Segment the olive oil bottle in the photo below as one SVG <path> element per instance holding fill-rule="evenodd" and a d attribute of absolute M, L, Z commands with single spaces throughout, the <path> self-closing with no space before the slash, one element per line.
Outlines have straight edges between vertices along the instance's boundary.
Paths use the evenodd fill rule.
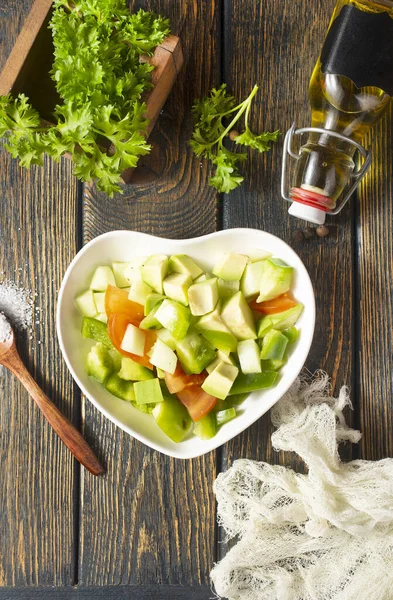
<path fill-rule="evenodd" d="M 336 205 L 351 180 L 360 180 L 360 173 L 356 172 L 354 156 L 357 150 L 368 157 L 361 145 L 364 136 L 385 112 L 393 95 L 393 0 L 339 0 L 334 11 L 327 36 L 320 56 L 316 64 L 310 81 L 309 96 L 312 112 L 312 126 L 297 133 L 309 133 L 307 141 L 300 149 L 299 154 L 290 153 L 297 161 L 289 199 L 292 203 L 288 213 L 321 225 L 325 220 L 326 213 L 337 212 Z"/>

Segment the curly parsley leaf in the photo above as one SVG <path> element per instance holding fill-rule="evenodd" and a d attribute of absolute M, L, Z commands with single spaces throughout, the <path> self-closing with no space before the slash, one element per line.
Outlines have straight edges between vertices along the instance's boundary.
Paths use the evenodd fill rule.
<path fill-rule="evenodd" d="M 210 159 L 215 168 L 215 172 L 208 183 L 222 193 L 228 193 L 240 185 L 244 179 L 238 171 L 238 163 L 245 160 L 247 155 L 231 152 L 224 146 L 224 142 L 234 139 L 236 145 L 247 146 L 260 152 L 264 152 L 270 149 L 272 142 L 277 141 L 280 132 L 254 134 L 249 127 L 249 118 L 252 102 L 258 90 L 255 85 L 248 98 L 238 105 L 235 98 L 227 93 L 226 84 L 222 84 L 220 88 L 211 90 L 209 96 L 195 102 L 193 109 L 194 116 L 196 121 L 190 144 L 196 156 Z M 245 131 L 233 138 L 230 137 L 231 131 L 245 112 Z"/>

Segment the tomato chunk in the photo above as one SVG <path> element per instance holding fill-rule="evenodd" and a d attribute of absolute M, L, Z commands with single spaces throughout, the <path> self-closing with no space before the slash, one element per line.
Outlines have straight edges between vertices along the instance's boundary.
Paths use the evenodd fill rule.
<path fill-rule="evenodd" d="M 186 407 L 191 418 L 195 422 L 200 420 L 205 416 L 214 408 L 217 402 L 217 399 L 206 393 L 200 386 L 195 385 L 185 388 L 176 394 L 181 403 Z"/>
<path fill-rule="evenodd" d="M 167 373 L 165 375 L 165 381 L 167 386 L 170 393 L 176 394 L 184 389 L 188 387 L 195 386 L 201 386 L 207 376 L 206 372 L 196 375 L 187 375 L 182 368 L 178 362 L 174 375 Z"/>
<path fill-rule="evenodd" d="M 105 310 L 108 318 L 112 315 L 117 313 L 128 316 L 131 319 L 139 324 L 144 317 L 144 306 L 129 300 L 127 291 L 118 288 L 114 286 L 108 285 L 105 297 Z"/>
<path fill-rule="evenodd" d="M 124 351 L 121 347 L 125 332 L 129 324 L 134 324 L 137 328 L 139 325 L 139 321 L 130 319 L 129 316 L 119 313 L 110 315 L 108 322 L 108 330 L 109 336 L 113 344 L 119 353 L 152 370 L 153 366 L 151 365 L 147 354 L 155 342 L 156 338 L 156 332 L 152 331 L 146 331 L 146 341 L 144 350 L 145 354 L 143 357 Z"/>
<path fill-rule="evenodd" d="M 249 303 L 250 308 L 255 311 L 259 312 L 266 315 L 274 314 L 286 311 L 294 307 L 297 303 L 288 292 L 281 295 L 274 299 L 259 303 L 255 300 Z"/>

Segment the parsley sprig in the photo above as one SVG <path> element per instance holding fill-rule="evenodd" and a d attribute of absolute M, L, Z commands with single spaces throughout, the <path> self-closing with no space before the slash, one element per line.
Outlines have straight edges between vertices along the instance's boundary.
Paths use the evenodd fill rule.
<path fill-rule="evenodd" d="M 146 107 L 141 98 L 143 93 L 152 87 L 151 76 L 152 66 L 139 60 L 141 55 L 152 55 L 155 49 L 169 33 L 169 21 L 153 13 L 141 10 L 131 15 L 125 0 L 55 0 L 51 26 L 54 45 L 54 61 L 51 75 L 62 101 L 54 110 L 54 126 L 42 125 L 40 117 L 25 95 L 0 97 L 0 137 L 6 136 L 6 147 L 14 158 L 19 158 L 21 165 L 27 168 L 34 164 L 42 165 L 44 152 L 58 161 L 64 152 L 72 155 L 75 175 L 83 181 L 97 180 L 97 187 L 111 196 L 119 190 L 122 170 L 136 166 L 140 156 L 147 154 L 151 148 L 146 142 L 145 132 L 148 122 L 144 116 Z"/>
<path fill-rule="evenodd" d="M 238 164 L 246 160 L 247 154 L 230 151 L 224 144 L 229 138 L 234 140 L 235 144 L 239 146 L 247 146 L 260 152 L 264 152 L 270 149 L 271 143 L 277 141 L 280 131 L 256 134 L 251 131 L 249 124 L 250 112 L 253 100 L 259 88 L 256 84 L 248 97 L 238 105 L 234 97 L 227 92 L 226 84 L 222 84 L 218 89 L 213 88 L 208 96 L 194 102 L 193 111 L 196 122 L 190 144 L 196 156 L 210 159 L 215 167 L 215 172 L 209 181 L 210 185 L 216 188 L 219 192 L 228 193 L 240 185 L 244 179 L 238 171 Z M 244 113 L 245 128 L 243 132 L 232 137 L 231 133 Z"/>

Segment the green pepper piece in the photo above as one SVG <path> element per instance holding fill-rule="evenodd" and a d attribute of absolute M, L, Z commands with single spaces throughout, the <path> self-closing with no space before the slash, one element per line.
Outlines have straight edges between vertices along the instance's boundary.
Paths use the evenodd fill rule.
<path fill-rule="evenodd" d="M 154 379 L 154 375 L 152 371 L 127 357 L 122 357 L 121 362 L 121 367 L 118 376 L 122 379 L 128 381 L 142 381 L 147 380 Z"/>
<path fill-rule="evenodd" d="M 87 357 L 87 361 L 86 362 L 88 375 L 92 377 L 101 383 L 104 383 L 106 379 L 110 376 L 114 368 L 114 364 L 108 348 L 101 343 L 96 343 L 91 349 Z"/>
<path fill-rule="evenodd" d="M 285 358 L 281 360 L 274 360 L 270 359 L 261 361 L 262 371 L 277 371 L 283 367 L 287 362 Z"/>
<path fill-rule="evenodd" d="M 216 358 L 216 352 L 213 346 L 203 337 L 197 333 L 191 333 L 182 340 L 176 342 L 176 349 L 177 355 L 182 366 L 186 373 L 191 374 L 199 374 Z"/>
<path fill-rule="evenodd" d="M 261 359 L 264 360 L 268 359 L 277 360 L 282 360 L 284 356 L 286 348 L 288 344 L 288 338 L 284 334 L 279 331 L 273 329 L 264 337 L 261 353 Z"/>
<path fill-rule="evenodd" d="M 146 414 L 152 414 L 153 411 L 156 405 L 154 404 L 138 404 L 137 402 L 133 401 L 131 403 L 133 407 L 137 409 L 139 411 Z"/>
<path fill-rule="evenodd" d="M 109 378 L 106 383 L 106 389 L 113 395 L 123 400 L 131 402 L 135 400 L 135 395 L 134 390 L 133 383 L 120 378 L 117 374 L 112 374 Z"/>
<path fill-rule="evenodd" d="M 171 397 L 166 397 L 156 405 L 152 412 L 157 424 L 168 437 L 173 441 L 177 443 L 183 441 L 190 431 L 192 424 L 190 417 L 187 410 L 175 396 L 169 396 Z"/>
<path fill-rule="evenodd" d="M 217 431 L 217 427 L 216 416 L 214 412 L 210 412 L 204 417 L 199 421 L 195 423 L 193 431 L 199 438 L 203 440 L 207 440 L 212 438 L 216 435 Z"/>
<path fill-rule="evenodd" d="M 141 322 L 139 326 L 141 330 L 142 329 L 145 330 L 162 329 L 162 326 L 160 322 L 156 319 L 155 315 L 157 312 L 162 302 L 162 301 L 156 304 L 149 313 Z"/>
<path fill-rule="evenodd" d="M 162 302 L 165 298 L 165 296 L 154 292 L 148 295 L 144 306 L 144 316 L 148 316 L 157 304 L 161 304 Z"/>
<path fill-rule="evenodd" d="M 275 383 L 278 376 L 278 372 L 266 371 L 262 373 L 252 374 L 246 374 L 240 373 L 234 383 L 229 393 L 229 396 L 250 393 L 262 389 L 271 388 Z"/>
<path fill-rule="evenodd" d="M 282 333 L 288 338 L 288 342 L 289 344 L 293 343 L 298 340 L 300 336 L 300 331 L 294 326 L 284 330 Z"/>
<path fill-rule="evenodd" d="M 110 349 L 115 349 L 109 337 L 107 325 L 101 321 L 91 317 L 83 317 L 82 322 L 82 326 L 81 331 L 83 338 L 88 339 L 92 339 L 98 342 L 101 342 L 105 346 Z"/>
<path fill-rule="evenodd" d="M 215 416 L 216 418 L 217 426 L 221 426 L 226 423 L 232 420 L 236 417 L 236 409 L 233 407 L 217 412 Z"/>

